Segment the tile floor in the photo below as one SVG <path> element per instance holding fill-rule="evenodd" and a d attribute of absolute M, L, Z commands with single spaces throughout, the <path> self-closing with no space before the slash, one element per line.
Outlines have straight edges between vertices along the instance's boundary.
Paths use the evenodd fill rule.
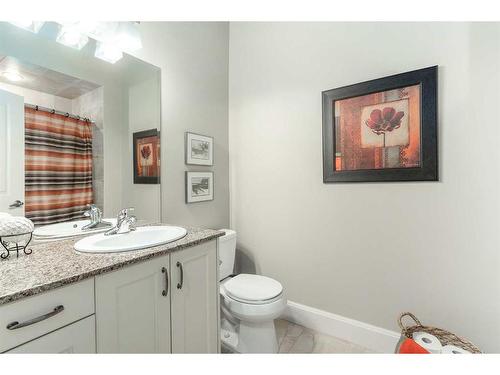
<path fill-rule="evenodd" d="M 277 319 L 275 324 L 279 346 L 279 353 L 289 354 L 310 353 L 337 353 L 342 354 L 351 353 L 374 353 L 365 348 L 347 341 L 331 336 L 326 335 L 293 323 L 283 319 Z M 222 353 L 229 353 L 223 346 Z"/>
<path fill-rule="evenodd" d="M 365 348 L 347 341 L 331 336 L 326 335 L 282 319 L 279 319 L 275 321 L 279 346 L 279 353 L 374 353 Z"/>

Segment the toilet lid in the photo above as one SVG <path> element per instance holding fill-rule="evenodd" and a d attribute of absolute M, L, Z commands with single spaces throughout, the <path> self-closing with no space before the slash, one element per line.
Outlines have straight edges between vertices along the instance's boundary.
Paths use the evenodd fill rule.
<path fill-rule="evenodd" d="M 224 288 L 229 296 L 235 299 L 243 301 L 264 301 L 272 299 L 278 296 L 282 293 L 283 289 L 282 285 L 277 281 L 271 278 L 259 275 L 245 274 L 240 274 L 224 283 Z"/>

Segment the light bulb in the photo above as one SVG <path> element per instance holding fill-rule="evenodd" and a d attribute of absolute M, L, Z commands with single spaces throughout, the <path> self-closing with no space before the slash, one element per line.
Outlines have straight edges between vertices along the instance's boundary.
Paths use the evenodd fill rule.
<path fill-rule="evenodd" d="M 115 40 L 117 44 L 123 51 L 132 52 L 136 51 L 142 48 L 142 43 L 139 29 L 137 23 L 133 22 L 120 22 L 120 24 L 116 31 Z"/>
<path fill-rule="evenodd" d="M 91 24 L 83 24 L 82 27 L 85 31 L 88 36 L 100 42 L 106 42 L 104 43 L 114 42 L 115 36 L 120 22 L 96 22 Z"/>
<path fill-rule="evenodd" d="M 58 43 L 71 47 L 75 49 L 80 50 L 88 43 L 88 37 L 80 32 L 79 28 L 75 25 L 70 25 L 68 26 L 61 26 L 60 30 L 56 39 Z"/>
<path fill-rule="evenodd" d="M 112 43 L 104 43 L 98 41 L 96 44 L 95 57 L 114 64 L 123 57 L 123 54 L 119 47 Z"/>

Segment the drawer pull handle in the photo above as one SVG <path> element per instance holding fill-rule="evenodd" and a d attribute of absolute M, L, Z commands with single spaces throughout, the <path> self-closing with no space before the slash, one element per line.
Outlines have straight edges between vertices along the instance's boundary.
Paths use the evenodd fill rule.
<path fill-rule="evenodd" d="M 163 274 L 164 272 L 165 274 L 165 288 L 162 292 L 163 297 L 164 296 L 167 296 L 168 292 L 169 284 L 168 273 L 166 268 L 164 267 L 163 266 L 161 270 Z"/>
<path fill-rule="evenodd" d="M 13 330 L 28 326 L 39 322 L 45 320 L 58 314 L 64 310 L 64 305 L 60 305 L 56 307 L 55 306 L 54 310 L 48 313 L 43 315 L 24 322 L 20 323 L 16 321 L 10 323 L 5 327 L 9 330 Z"/>
<path fill-rule="evenodd" d="M 177 289 L 182 289 L 183 285 L 183 268 L 182 263 L 178 262 L 177 261 L 176 265 L 180 270 L 180 283 L 177 284 Z"/>

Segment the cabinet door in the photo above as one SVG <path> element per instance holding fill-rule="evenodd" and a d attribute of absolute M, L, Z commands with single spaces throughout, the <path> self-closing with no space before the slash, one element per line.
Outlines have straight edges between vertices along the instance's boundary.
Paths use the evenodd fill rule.
<path fill-rule="evenodd" d="M 7 353 L 78 353 L 83 354 L 92 353 L 96 353 L 95 338 L 95 317 L 93 315 L 50 333 L 11 350 Z"/>
<path fill-rule="evenodd" d="M 171 298 L 172 324 L 172 353 L 217 353 L 219 349 L 219 312 L 218 305 L 219 291 L 218 280 L 217 247 L 216 240 L 190 248 L 172 253 L 170 266 L 172 278 Z"/>
<path fill-rule="evenodd" d="M 170 292 L 167 284 L 169 277 L 169 256 L 163 256 L 95 277 L 96 308 L 97 348 L 97 353 L 170 353 Z"/>

